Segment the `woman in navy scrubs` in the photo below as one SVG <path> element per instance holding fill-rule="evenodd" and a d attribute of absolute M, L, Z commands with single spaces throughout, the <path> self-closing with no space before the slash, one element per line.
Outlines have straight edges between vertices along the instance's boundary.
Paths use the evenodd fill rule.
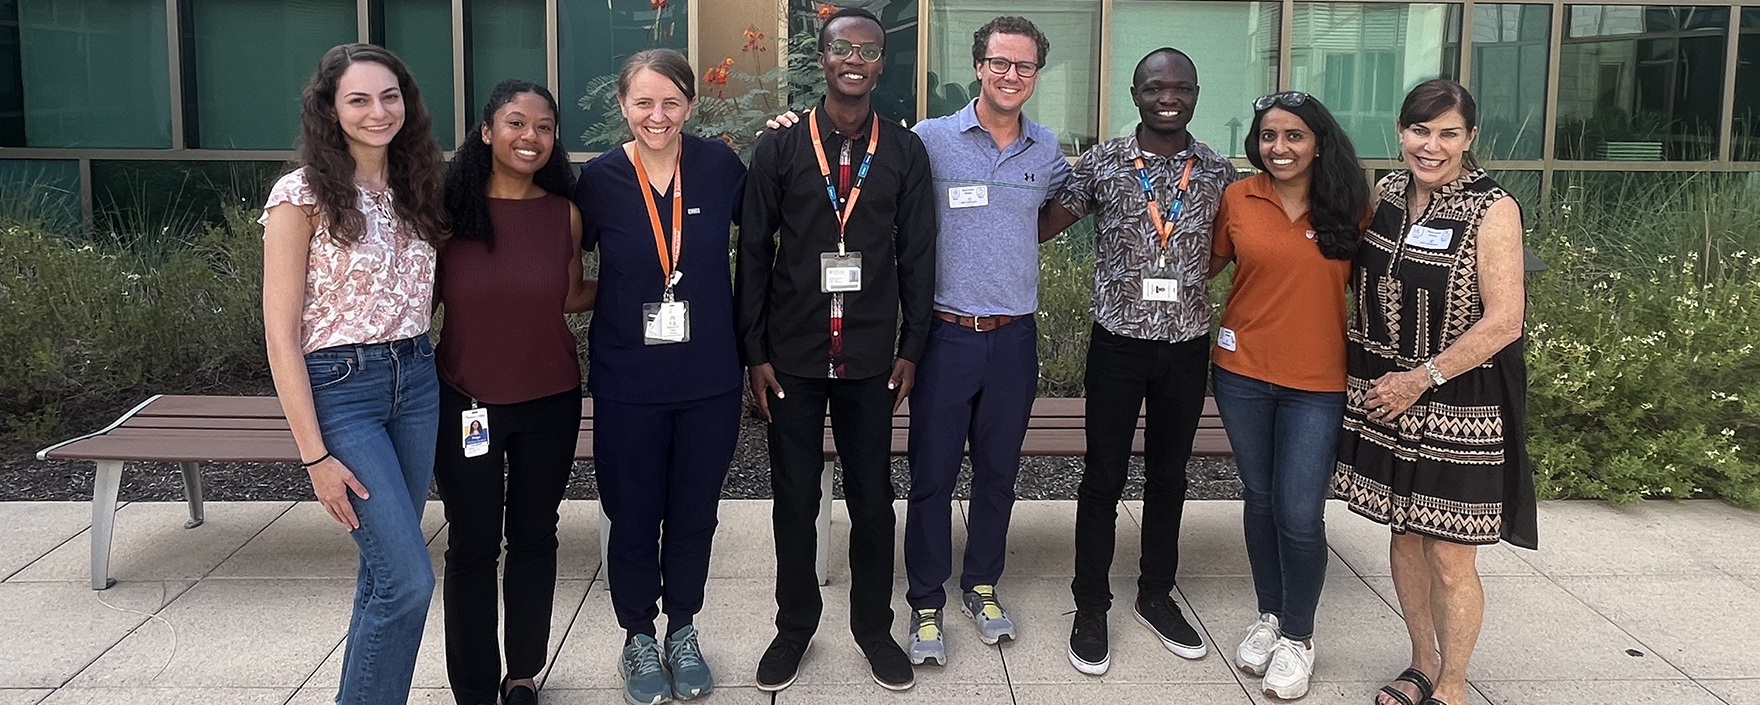
<path fill-rule="evenodd" d="M 743 372 L 737 358 L 729 261 L 730 232 L 743 194 L 745 168 L 734 151 L 721 142 L 681 134 L 695 101 L 695 74 L 683 56 L 668 48 L 631 55 L 619 75 L 618 100 L 634 139 L 583 166 L 574 200 L 583 215 L 583 248 L 600 251 L 598 295 L 589 337 L 589 388 L 594 398 L 596 475 L 603 508 L 610 520 L 607 572 L 615 613 L 627 636 L 620 663 L 628 703 L 650 703 L 698 697 L 710 691 L 713 679 L 702 657 L 692 617 L 702 608 L 719 496 L 738 438 Z M 668 617 L 663 638 L 654 625 L 661 611 Z"/>

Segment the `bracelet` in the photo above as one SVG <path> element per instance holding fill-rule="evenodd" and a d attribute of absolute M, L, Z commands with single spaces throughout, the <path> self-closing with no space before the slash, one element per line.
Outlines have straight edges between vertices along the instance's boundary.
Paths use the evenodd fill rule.
<path fill-rule="evenodd" d="M 1423 366 L 1429 378 L 1431 388 L 1438 387 L 1446 383 L 1448 380 L 1435 365 L 1433 359 L 1424 361 Z"/>
<path fill-rule="evenodd" d="M 333 457 L 330 452 L 327 452 L 318 459 L 308 462 L 301 461 L 300 466 L 303 469 L 308 469 L 324 461 Z"/>

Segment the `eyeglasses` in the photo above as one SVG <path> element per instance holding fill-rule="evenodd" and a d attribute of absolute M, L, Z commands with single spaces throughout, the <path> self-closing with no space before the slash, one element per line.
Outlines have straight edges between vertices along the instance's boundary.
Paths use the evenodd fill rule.
<path fill-rule="evenodd" d="M 1296 108 L 1306 103 L 1310 96 L 1304 92 L 1294 91 L 1287 91 L 1261 96 L 1253 101 L 1253 109 L 1257 112 L 1263 112 L 1275 105 L 1287 108 Z"/>
<path fill-rule="evenodd" d="M 1014 62 L 1002 57 L 986 57 L 982 61 L 990 72 L 996 75 L 1006 75 L 1011 66 L 1019 77 L 1025 79 L 1034 77 L 1041 66 L 1035 62 Z"/>
<path fill-rule="evenodd" d="M 883 47 L 879 45 L 855 43 L 842 39 L 830 41 L 827 48 L 832 55 L 841 58 L 847 58 L 854 54 L 859 54 L 864 61 L 871 62 L 877 61 L 882 57 Z"/>

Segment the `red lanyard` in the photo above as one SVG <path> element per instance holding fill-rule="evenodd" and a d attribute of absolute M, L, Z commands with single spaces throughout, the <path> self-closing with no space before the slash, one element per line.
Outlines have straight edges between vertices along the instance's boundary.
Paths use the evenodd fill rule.
<path fill-rule="evenodd" d="M 817 108 L 813 108 L 807 115 L 815 153 L 838 224 L 838 249 L 840 255 L 846 254 L 845 245 L 845 232 L 849 218 L 855 207 L 878 145 L 880 124 L 878 114 L 874 115 L 868 138 L 866 153 L 858 170 L 843 209 L 839 212 L 837 190 L 831 180 L 831 172 L 821 138 L 821 133 L 816 118 Z"/>
<path fill-rule="evenodd" d="M 1148 202 L 1148 210 L 1159 239 L 1160 247 L 1166 248 L 1183 210 L 1185 198 L 1196 158 L 1187 158 L 1172 204 L 1165 220 L 1154 192 L 1143 158 L 1140 156 L 1133 159 L 1141 187 Z"/>
<path fill-rule="evenodd" d="M 682 248 L 682 202 L 681 179 L 682 144 L 678 161 L 675 165 L 675 171 L 671 187 L 672 208 L 671 217 L 672 246 L 669 259 L 666 239 L 648 175 L 640 156 L 640 149 L 633 147 L 630 151 L 654 237 L 663 275 L 663 284 L 667 293 L 671 291 L 678 262 Z"/>

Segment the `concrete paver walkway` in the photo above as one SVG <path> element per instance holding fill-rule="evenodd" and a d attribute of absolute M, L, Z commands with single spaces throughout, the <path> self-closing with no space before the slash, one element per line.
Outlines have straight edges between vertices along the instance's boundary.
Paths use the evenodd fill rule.
<path fill-rule="evenodd" d="M 110 590 L 94 593 L 87 584 L 89 505 L 82 503 L 0 503 L 0 705 L 203 702 L 323 705 L 334 696 L 355 563 L 352 542 L 314 502 L 209 503 L 206 525 L 186 531 L 181 503 L 130 503 L 119 509 Z M 1074 502 L 1021 502 L 1016 509 L 1002 597 L 1023 630 L 1020 642 L 987 648 L 953 611 L 948 618 L 950 666 L 918 670 L 918 686 L 903 694 L 874 686 L 843 620 L 849 586 L 844 554 L 848 525 L 841 502 L 834 506 L 832 585 L 825 590 L 826 616 L 796 685 L 772 697 L 753 686 L 755 663 L 771 636 L 773 559 L 768 501 L 723 501 L 706 607 L 697 622 L 720 685 L 709 703 L 971 703 L 1071 705 L 1120 702 L 1264 703 L 1257 680 L 1234 671 L 1226 658 L 1255 615 L 1237 501 L 1191 502 L 1182 532 L 1180 596 L 1214 644 L 1207 659 L 1187 662 L 1166 651 L 1128 615 L 1139 549 L 1138 504 L 1125 503 L 1114 566 L 1113 667 L 1101 679 L 1078 674 L 1066 662 Z M 1614 506 L 1597 502 L 1554 502 L 1541 505 L 1542 552 L 1488 546 L 1479 556 L 1489 607 L 1473 674 L 1473 703 L 1667 703 L 1671 705 L 1760 705 L 1760 658 L 1753 649 L 1760 619 L 1760 514 L 1704 501 Z M 1304 703 L 1364 705 L 1378 686 L 1405 665 L 1404 638 L 1388 573 L 1386 530 L 1332 503 L 1327 512 L 1332 558 L 1319 616 L 1316 684 Z M 551 665 L 540 678 L 546 703 L 621 703 L 615 660 L 620 642 L 599 562 L 596 503 L 565 504 Z M 436 595 L 410 702 L 450 704 L 443 663 L 440 602 Z M 438 505 L 430 505 L 425 523 L 438 575 L 446 530 Z M 901 641 L 905 622 L 902 554 L 895 600 Z"/>

